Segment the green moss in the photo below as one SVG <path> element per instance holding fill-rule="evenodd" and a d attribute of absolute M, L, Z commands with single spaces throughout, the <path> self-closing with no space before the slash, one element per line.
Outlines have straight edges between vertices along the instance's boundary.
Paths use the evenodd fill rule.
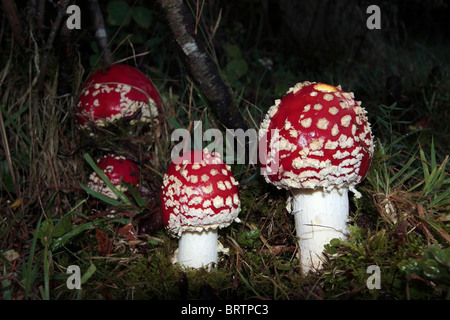
<path fill-rule="evenodd" d="M 411 256 L 420 256 L 427 248 L 420 236 L 411 233 L 407 238 L 399 237 L 395 228 L 370 231 L 354 226 L 350 228 L 351 236 L 347 241 L 341 241 L 338 245 L 330 243 L 327 248 L 329 260 L 320 276 L 320 283 L 329 298 L 343 298 L 343 294 L 346 298 L 361 299 L 401 299 L 410 298 L 405 289 L 409 283 L 406 270 L 415 269 L 415 264 L 411 262 Z M 371 274 L 368 270 L 369 265 L 380 267 L 381 285 L 380 289 L 368 289 L 367 282 Z M 413 290 L 420 290 L 424 283 L 415 283 L 420 286 Z"/>
<path fill-rule="evenodd" d="M 141 255 L 128 266 L 129 270 L 126 275 L 125 278 L 129 286 L 128 290 L 133 292 L 134 299 L 198 299 L 205 294 L 203 290 L 209 290 L 212 296 L 216 290 L 218 292 L 225 290 L 229 285 L 229 274 L 225 269 L 219 268 L 209 271 L 202 269 L 196 270 L 183 268 L 176 264 L 171 263 L 169 257 L 163 254 L 159 250 L 155 250 L 147 256 Z"/>

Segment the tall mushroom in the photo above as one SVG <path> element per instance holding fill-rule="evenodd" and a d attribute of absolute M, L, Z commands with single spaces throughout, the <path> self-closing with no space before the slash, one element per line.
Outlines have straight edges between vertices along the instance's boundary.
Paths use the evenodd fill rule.
<path fill-rule="evenodd" d="M 77 119 L 78 125 L 82 128 L 87 128 L 89 121 L 97 126 L 105 126 L 107 123 L 114 122 L 120 119 L 128 118 L 132 121 L 150 122 L 155 121 L 161 112 L 162 102 L 160 95 L 157 89 L 150 79 L 143 74 L 140 70 L 131 66 L 118 64 L 110 66 L 107 70 L 98 69 L 87 80 L 83 87 L 77 103 Z"/>
<path fill-rule="evenodd" d="M 169 166 L 164 176 L 161 197 L 163 221 L 168 230 L 180 238 L 177 256 L 177 262 L 184 266 L 194 268 L 209 267 L 217 263 L 218 229 L 226 227 L 236 220 L 240 211 L 240 202 L 237 182 L 232 173 L 229 166 L 225 164 L 220 156 L 205 149 L 203 150 L 193 150 L 174 160 Z"/>
<path fill-rule="evenodd" d="M 122 181 L 137 187 L 140 176 L 140 172 L 139 168 L 135 162 L 122 156 L 108 154 L 97 161 L 97 165 L 105 174 L 115 187 L 120 191 L 125 191 L 126 187 L 122 185 Z M 117 199 L 116 195 L 104 182 L 97 174 L 96 171 L 90 174 L 88 186 L 93 190 L 115 199 Z"/>
<path fill-rule="evenodd" d="M 269 110 L 261 125 L 259 134 L 261 142 L 266 149 L 261 166 L 262 172 L 267 182 L 291 191 L 287 204 L 288 211 L 294 214 L 302 269 L 305 274 L 310 270 L 320 268 L 323 260 L 324 245 L 334 238 L 346 238 L 349 209 L 348 190 L 352 191 L 358 197 L 362 196 L 354 188 L 365 176 L 369 168 L 374 149 L 373 138 L 366 114 L 359 101 L 355 101 L 353 93 L 344 92 L 340 86 L 335 87 L 327 84 L 311 82 L 304 82 L 295 84 L 281 100 L 277 100 Z"/>

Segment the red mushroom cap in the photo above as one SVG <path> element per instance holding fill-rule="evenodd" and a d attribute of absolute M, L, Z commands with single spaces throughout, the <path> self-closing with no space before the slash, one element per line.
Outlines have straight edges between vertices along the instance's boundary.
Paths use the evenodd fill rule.
<path fill-rule="evenodd" d="M 370 125 L 366 116 L 366 112 L 361 106 L 361 102 L 354 100 L 354 94 L 345 92 L 339 86 L 335 87 L 327 84 L 311 82 L 296 83 L 281 100 L 275 100 L 275 105 L 270 108 L 261 126 L 260 139 L 267 139 L 267 153 L 262 165 L 262 171 L 267 182 L 271 183 L 280 188 L 310 188 L 323 187 L 327 189 L 347 187 L 354 191 L 354 186 L 364 178 L 368 170 L 374 149 Z M 277 165 L 274 171 L 270 166 L 277 161 Z"/>
<path fill-rule="evenodd" d="M 122 191 L 127 189 L 121 185 L 122 181 L 137 187 L 140 176 L 140 172 L 139 168 L 135 162 L 122 156 L 112 155 L 111 154 L 105 156 L 98 161 L 97 165 L 111 181 L 115 187 Z M 93 190 L 113 198 L 118 198 L 112 191 L 97 174 L 94 172 L 90 175 L 88 186 Z"/>
<path fill-rule="evenodd" d="M 203 150 L 193 150 L 176 159 L 170 164 L 164 177 L 161 198 L 164 225 L 173 233 L 179 235 L 186 231 L 198 231 L 226 227 L 236 219 L 240 211 L 240 202 L 238 188 L 238 183 L 234 178 L 229 166 L 225 164 L 220 156 L 205 149 Z"/>
<path fill-rule="evenodd" d="M 142 72 L 135 68 L 127 65 L 112 65 L 105 71 L 99 69 L 90 76 L 83 87 L 77 105 L 77 120 L 80 127 L 85 127 L 88 120 L 92 121 L 97 125 L 101 126 L 108 122 L 113 122 L 126 116 L 131 117 L 139 110 L 142 111 L 139 120 L 144 122 L 148 122 L 157 117 L 161 108 L 161 98 L 157 89 L 150 79 L 145 76 Z"/>

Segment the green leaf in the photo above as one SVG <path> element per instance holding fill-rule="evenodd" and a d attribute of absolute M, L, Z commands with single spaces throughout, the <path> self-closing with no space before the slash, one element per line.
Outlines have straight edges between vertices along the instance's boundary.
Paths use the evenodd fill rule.
<path fill-rule="evenodd" d="M 341 241 L 339 240 L 341 239 L 335 238 L 334 238 L 330 240 L 330 245 L 334 247 L 338 247 L 339 246 Z"/>
<path fill-rule="evenodd" d="M 51 239 L 51 234 L 53 229 L 53 225 L 51 221 L 47 220 L 46 220 L 44 221 L 43 221 L 39 228 L 37 230 L 37 236 L 40 240 L 43 246 L 44 245 L 45 247 L 46 242 L 49 243 Z"/>
<path fill-rule="evenodd" d="M 96 271 L 96 266 L 92 264 L 91 264 L 87 271 L 82 275 L 80 280 L 81 284 L 84 284 Z"/>
<path fill-rule="evenodd" d="M 74 228 L 60 237 L 59 238 L 55 238 L 53 242 L 52 241 L 51 249 L 53 250 L 58 248 L 67 243 L 70 239 L 87 230 L 93 229 L 97 227 L 97 224 L 96 224 L 92 222 L 89 222 Z"/>
<path fill-rule="evenodd" d="M 72 228 L 72 218 L 70 214 L 67 214 L 56 224 L 52 233 L 52 237 L 59 237 L 70 231 Z"/>
<path fill-rule="evenodd" d="M 284 261 L 276 260 L 274 264 L 274 265 L 278 270 L 285 271 L 290 271 L 292 267 L 291 266 L 289 262 Z"/>
<path fill-rule="evenodd" d="M 241 245 L 250 246 L 254 246 L 255 242 L 259 237 L 261 235 L 261 231 L 259 230 L 249 230 L 251 231 L 247 231 L 240 233 L 237 239 L 238 241 Z"/>
<path fill-rule="evenodd" d="M 433 251 L 434 259 L 439 263 L 447 267 L 450 267 L 450 247 L 444 249 L 440 249 L 437 245 L 436 247 Z"/>
<path fill-rule="evenodd" d="M 437 261 L 429 259 L 424 259 L 426 260 L 420 261 L 424 263 L 422 263 L 422 267 L 424 275 L 432 279 L 436 279 L 438 278 L 440 274 L 439 265 Z"/>
<path fill-rule="evenodd" d="M 130 8 L 130 6 L 124 1 L 110 1 L 107 6 L 108 20 L 111 25 L 117 26 L 124 25 L 128 25 L 131 19 L 131 15 L 129 14 Z"/>
<path fill-rule="evenodd" d="M 248 65 L 245 60 L 241 59 L 233 59 L 227 64 L 226 69 L 227 72 L 229 76 L 236 79 L 240 78 L 246 74 L 248 70 Z"/>
<path fill-rule="evenodd" d="M 224 48 L 228 56 L 233 59 L 240 59 L 241 57 L 241 51 L 239 47 L 235 45 L 226 45 L 225 48 Z"/>
<path fill-rule="evenodd" d="M 132 17 L 135 22 L 140 26 L 143 28 L 149 28 L 151 24 L 151 12 L 150 10 L 146 8 L 141 6 L 136 6 L 132 11 Z"/>
<path fill-rule="evenodd" d="M 398 268 L 408 276 L 406 277 L 410 277 L 413 274 L 420 274 L 421 270 L 421 269 L 417 260 L 410 261 L 412 260 L 408 259 L 405 259 L 398 264 Z"/>

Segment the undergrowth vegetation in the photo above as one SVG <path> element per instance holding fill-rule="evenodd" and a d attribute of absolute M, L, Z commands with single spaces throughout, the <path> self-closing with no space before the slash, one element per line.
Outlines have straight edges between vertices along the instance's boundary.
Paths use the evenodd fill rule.
<path fill-rule="evenodd" d="M 59 62 L 56 50 L 50 52 L 46 79 L 41 91 L 38 79 L 45 43 L 37 38 L 41 31 L 31 23 L 26 30 L 29 41 L 24 50 L 8 33 L 1 32 L 0 81 L 0 130 L 2 141 L 0 153 L 1 196 L 0 255 L 2 299 L 398 299 L 450 299 L 450 211 L 449 134 L 450 110 L 449 45 L 438 38 L 429 39 L 401 33 L 401 21 L 387 25 L 380 31 L 365 30 L 365 35 L 347 39 L 334 39 L 333 47 L 340 48 L 349 41 L 356 41 L 344 51 L 331 48 L 304 53 L 308 38 L 302 37 L 303 46 L 292 39 L 301 31 L 268 21 L 270 8 L 261 7 L 254 1 L 243 1 L 234 8 L 217 2 L 189 1 L 208 51 L 218 64 L 220 71 L 249 127 L 257 129 L 269 107 L 297 82 L 308 80 L 340 85 L 347 91 L 353 91 L 367 111 L 377 144 L 369 175 L 357 188 L 363 196 L 358 199 L 351 196 L 351 234 L 347 240 L 333 241 L 325 247 L 327 259 L 323 269 L 305 276 L 300 273 L 293 218 L 285 209 L 286 193 L 267 184 L 253 164 L 231 164 L 232 169 L 238 182 L 242 206 L 240 222 L 221 230 L 219 241 L 226 249 L 213 271 L 183 269 L 171 261 L 178 240 L 166 232 L 158 219 L 160 208 L 159 192 L 164 172 L 170 162 L 171 132 L 179 127 L 193 131 L 193 121 L 202 121 L 203 129 L 222 127 L 207 102 L 186 73 L 158 7 L 138 0 L 132 15 L 122 15 L 134 5 L 124 1 L 107 1 L 103 9 L 114 60 L 136 66 L 153 79 L 164 100 L 165 116 L 158 129 L 139 127 L 143 134 L 131 138 L 119 127 L 101 129 L 97 140 L 80 133 L 75 123 L 73 106 L 84 80 L 100 63 L 102 57 L 93 35 L 95 31 L 87 21 L 75 37 L 77 54 L 73 61 L 69 93 L 59 94 Z M 129 187 L 125 193 L 116 189 L 117 199 L 106 198 L 86 187 L 89 174 L 98 169 L 93 161 L 109 150 L 132 158 L 141 165 L 142 177 L 138 188 Z M 80 266 L 82 289 L 69 289 L 67 268 L 72 265 Z M 381 278 L 379 287 L 371 288 L 369 266 L 378 266 Z M 24 22 L 31 19 L 27 10 L 23 11 Z M 282 17 L 286 15 L 286 7 L 275 13 Z"/>

